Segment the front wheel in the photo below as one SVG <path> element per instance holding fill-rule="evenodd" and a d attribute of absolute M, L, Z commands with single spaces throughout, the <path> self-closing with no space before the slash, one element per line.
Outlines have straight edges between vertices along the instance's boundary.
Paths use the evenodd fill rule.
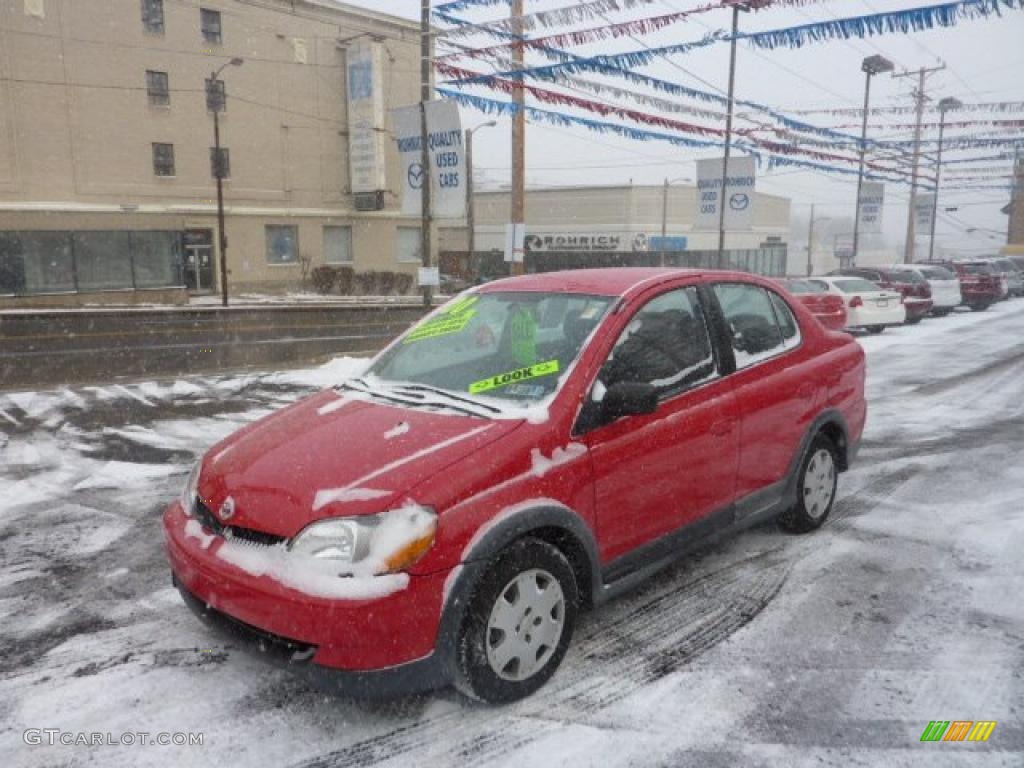
<path fill-rule="evenodd" d="M 869 326 L 865 329 L 870 333 L 875 334 L 880 334 L 885 331 L 885 326 L 878 325 L 874 326 Z"/>
<path fill-rule="evenodd" d="M 578 588 L 572 568 L 560 550 L 544 541 L 528 537 L 514 542 L 496 557 L 476 588 L 469 602 L 458 642 L 456 688 L 469 697 L 492 704 L 511 702 L 532 694 L 552 676 L 564 657 L 572 637 L 579 604 Z"/>
<path fill-rule="evenodd" d="M 821 526 L 827 518 L 835 501 L 838 477 L 838 452 L 832 440 L 820 433 L 812 442 L 801 466 L 797 481 L 797 500 L 795 505 L 780 516 L 780 525 L 786 530 L 796 533 L 808 532 Z"/>

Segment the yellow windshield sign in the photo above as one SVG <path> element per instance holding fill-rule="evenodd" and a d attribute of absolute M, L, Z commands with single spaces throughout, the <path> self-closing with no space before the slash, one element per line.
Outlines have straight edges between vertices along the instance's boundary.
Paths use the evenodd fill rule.
<path fill-rule="evenodd" d="M 468 391 L 472 394 L 476 394 L 488 391 L 526 380 L 555 374 L 560 371 L 559 361 L 556 359 L 500 374 L 471 384 Z"/>
<path fill-rule="evenodd" d="M 454 302 L 440 311 L 438 315 L 423 324 L 411 332 L 405 339 L 403 343 L 408 344 L 445 335 L 462 332 L 476 314 L 474 307 L 479 300 L 479 296 L 470 296 Z"/>

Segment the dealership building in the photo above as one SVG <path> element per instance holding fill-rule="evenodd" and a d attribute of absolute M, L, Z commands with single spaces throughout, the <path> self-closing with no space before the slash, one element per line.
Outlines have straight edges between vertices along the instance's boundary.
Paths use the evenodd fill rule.
<path fill-rule="evenodd" d="M 527 190 L 525 256 L 527 272 L 603 266 L 649 266 L 718 267 L 718 228 L 701 228 L 698 213 L 698 189 L 691 185 L 621 186 L 588 186 Z M 511 198 L 508 190 L 475 194 L 474 248 L 470 254 L 469 230 L 466 226 L 444 227 L 440 235 L 440 261 L 442 273 L 470 280 L 508 273 L 503 261 Z M 749 228 L 727 230 L 721 266 L 768 275 L 786 275 L 789 257 L 790 199 L 756 192 L 742 200 L 751 207 Z"/>
<path fill-rule="evenodd" d="M 419 100 L 419 27 L 413 22 L 327 0 L 10 0 L 0 4 L 0 306 L 68 306 L 98 303 L 187 302 L 189 294 L 220 292 L 215 167 L 223 174 L 230 293 L 281 292 L 299 287 L 309 270 L 323 264 L 349 265 L 357 271 L 415 272 L 420 260 L 419 218 L 401 215 L 398 153 L 385 128 L 389 109 Z M 214 109 L 219 109 L 222 154 L 214 155 Z"/>

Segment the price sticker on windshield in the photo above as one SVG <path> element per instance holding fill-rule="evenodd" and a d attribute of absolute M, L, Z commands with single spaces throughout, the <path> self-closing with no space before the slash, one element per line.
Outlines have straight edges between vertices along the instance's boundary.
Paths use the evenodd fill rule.
<path fill-rule="evenodd" d="M 402 343 L 407 344 L 461 332 L 476 315 L 475 305 L 479 300 L 479 296 L 471 296 L 459 300 L 442 309 L 438 315 L 412 331 Z"/>
<path fill-rule="evenodd" d="M 472 383 L 469 388 L 470 394 L 477 394 L 507 386 L 518 382 L 559 373 L 560 368 L 559 361 L 556 359 L 504 373 Z"/>

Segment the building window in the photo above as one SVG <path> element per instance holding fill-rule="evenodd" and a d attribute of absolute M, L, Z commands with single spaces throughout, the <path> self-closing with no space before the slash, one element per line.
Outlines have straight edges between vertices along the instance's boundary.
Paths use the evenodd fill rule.
<path fill-rule="evenodd" d="M 353 264 L 352 239 L 351 226 L 324 226 L 324 245 L 325 263 L 330 264 Z"/>
<path fill-rule="evenodd" d="M 141 0 L 141 8 L 142 20 L 145 31 L 152 34 L 164 34 L 164 15 L 163 0 Z"/>
<path fill-rule="evenodd" d="M 220 44 L 222 40 L 221 13 L 218 11 L 200 8 L 201 24 L 201 29 L 203 38 L 206 42 Z"/>
<path fill-rule="evenodd" d="M 175 177 L 174 145 L 166 143 L 152 143 L 154 173 L 158 176 L 165 177 Z"/>
<path fill-rule="evenodd" d="M 230 156 L 230 151 L 226 148 L 221 148 L 219 157 L 218 159 L 217 148 L 210 147 L 211 174 L 213 178 L 229 179 L 231 175 Z"/>
<path fill-rule="evenodd" d="M 206 89 L 206 96 L 207 110 L 211 112 L 224 112 L 226 108 L 226 86 L 224 81 L 220 79 L 208 79 L 205 81 Z"/>
<path fill-rule="evenodd" d="M 74 257 L 79 291 L 95 291 L 125 289 L 133 286 L 130 244 L 130 234 L 126 231 L 80 231 L 73 234 Z"/>
<path fill-rule="evenodd" d="M 397 259 L 399 263 L 422 263 L 421 230 L 417 227 L 398 227 L 397 232 Z"/>
<path fill-rule="evenodd" d="M 298 234 L 296 226 L 266 225 L 265 230 L 267 263 L 273 265 L 285 265 L 298 263 Z"/>
<path fill-rule="evenodd" d="M 165 72 L 146 70 L 146 81 L 149 103 L 152 106 L 170 106 L 169 80 L 167 72 Z"/>

